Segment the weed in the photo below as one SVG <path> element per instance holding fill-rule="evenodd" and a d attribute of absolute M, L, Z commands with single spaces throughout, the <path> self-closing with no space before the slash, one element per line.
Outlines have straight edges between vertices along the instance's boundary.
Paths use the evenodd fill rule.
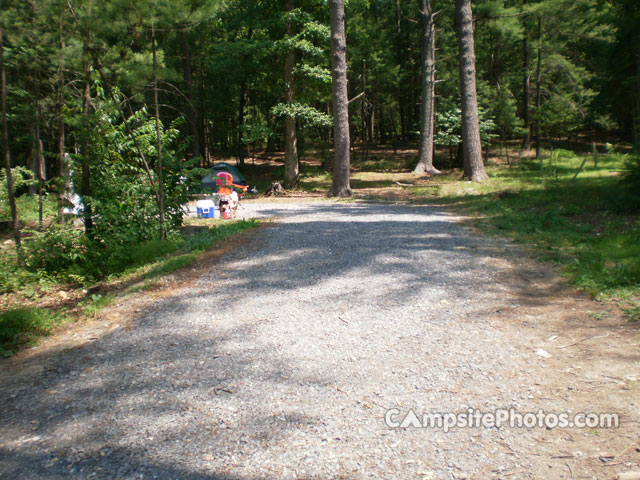
<path fill-rule="evenodd" d="M 45 336 L 49 334 L 53 328 L 66 320 L 64 313 L 54 313 L 46 309 L 38 308 L 18 308 L 4 311 L 0 313 L 0 356 L 5 357 L 12 355 L 17 348 L 35 343 L 38 337 Z"/>
<path fill-rule="evenodd" d="M 115 300 L 115 296 L 112 294 L 101 295 L 99 294 L 92 294 L 89 298 L 85 300 L 80 304 L 83 308 L 83 313 L 88 317 L 95 317 L 98 313 L 100 311 L 109 305 Z"/>
<path fill-rule="evenodd" d="M 420 190 L 425 195 L 438 195 L 438 200 L 478 214 L 477 222 L 480 227 L 509 237 L 525 244 L 537 247 L 546 258 L 562 264 L 570 281 L 597 299 L 634 297 L 640 295 L 640 192 L 619 176 L 617 172 L 624 171 L 629 158 L 621 155 L 602 156 L 597 169 L 589 161 L 575 182 L 573 176 L 584 159 L 570 152 L 557 150 L 554 155 L 554 172 L 544 170 L 544 176 L 540 177 L 539 164 L 534 161 L 525 161 L 515 167 L 494 166 L 488 168 L 491 179 L 481 184 L 462 183 L 451 177 L 439 178 L 440 189 Z"/>

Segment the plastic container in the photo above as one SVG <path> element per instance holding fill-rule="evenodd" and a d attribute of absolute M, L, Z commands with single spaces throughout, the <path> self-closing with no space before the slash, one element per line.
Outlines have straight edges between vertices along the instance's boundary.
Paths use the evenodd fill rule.
<path fill-rule="evenodd" d="M 212 200 L 199 200 L 196 202 L 197 212 L 197 218 L 216 218 L 220 216 L 219 210 L 216 206 Z"/>

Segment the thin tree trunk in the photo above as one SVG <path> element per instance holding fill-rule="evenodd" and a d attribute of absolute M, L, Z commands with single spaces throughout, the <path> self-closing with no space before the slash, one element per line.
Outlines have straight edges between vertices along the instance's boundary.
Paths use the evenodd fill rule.
<path fill-rule="evenodd" d="M 155 122 L 157 146 L 157 168 L 159 199 L 159 207 L 160 219 L 161 235 L 164 240 L 167 236 L 167 231 L 165 223 L 164 200 L 163 175 L 162 148 L 162 140 L 160 122 L 160 117 L 158 96 L 157 53 L 155 30 L 155 24 L 152 20 L 151 28 L 152 38 L 153 72 L 153 86 L 155 117 Z"/>
<path fill-rule="evenodd" d="M 43 190 L 45 178 L 44 165 L 43 148 L 40 131 L 40 106 L 39 102 L 40 98 L 39 69 L 39 58 L 38 43 L 33 44 L 34 52 L 34 62 L 33 66 L 34 72 L 33 76 L 34 108 L 34 129 L 35 155 L 36 177 L 38 185 L 38 217 L 40 230 L 43 226 Z M 34 38 L 38 39 L 36 23 L 36 19 L 37 13 L 35 3 L 32 3 L 33 16 L 32 17 L 32 23 Z"/>
<path fill-rule="evenodd" d="M 13 231 L 18 264 L 21 264 L 21 241 L 20 226 L 14 192 L 14 185 L 11 168 L 7 119 L 6 98 L 6 77 L 4 59 L 3 27 L 0 23 L 0 97 L 2 120 L 2 145 L 4 156 L 5 172 L 7 185 L 8 197 L 10 207 Z"/>
<path fill-rule="evenodd" d="M 361 87 L 363 95 L 361 99 L 361 134 L 362 162 L 366 161 L 367 150 L 366 141 L 366 117 L 365 119 L 366 111 L 366 62 L 363 58 L 362 70 Z"/>
<path fill-rule="evenodd" d="M 352 191 L 350 185 L 350 146 L 347 77 L 346 42 L 344 0 L 329 0 L 331 32 L 331 52 L 333 107 L 334 121 L 334 147 L 333 180 L 330 195 L 339 197 L 352 196 Z"/>
<path fill-rule="evenodd" d="M 401 21 L 402 15 L 401 4 L 400 0 L 396 0 L 396 54 L 401 79 L 404 73 L 404 61 L 405 55 L 402 48 L 401 35 L 402 37 Z M 401 140 L 403 144 L 406 142 L 408 129 L 407 123 L 406 112 L 405 84 L 403 85 L 401 80 L 401 84 L 398 87 L 398 104 L 401 126 Z"/>
<path fill-rule="evenodd" d="M 528 151 L 531 147 L 531 134 L 530 111 L 529 105 L 530 101 L 530 85 L 529 62 L 529 31 L 527 22 L 525 18 L 524 26 L 523 47 L 523 119 L 525 132 L 523 142 L 523 150 Z"/>
<path fill-rule="evenodd" d="M 477 100 L 473 23 L 471 0 L 456 0 L 459 59 L 460 87 L 462 104 L 462 134 L 464 153 L 464 178 L 474 181 L 483 181 L 488 177 L 485 171 L 482 157 Z"/>
<path fill-rule="evenodd" d="M 43 226 L 43 196 L 44 192 L 45 170 L 42 141 L 40 137 L 40 131 L 39 122 L 40 124 L 39 106 L 36 105 L 35 124 L 36 159 L 37 169 L 38 191 L 38 217 L 40 230 Z"/>
<path fill-rule="evenodd" d="M 91 72 L 89 60 L 89 33 L 85 32 L 83 48 L 83 107 L 81 167 L 81 175 L 82 179 L 81 186 L 81 194 L 83 199 L 84 209 L 84 215 L 85 235 L 90 238 L 92 237 L 93 224 L 91 203 L 89 199 L 91 195 L 91 179 L 89 149 L 89 118 L 91 98 L 91 94 L 90 90 L 91 84 Z"/>
<path fill-rule="evenodd" d="M 198 115 L 193 100 L 193 86 L 192 63 L 191 49 L 188 41 L 187 32 L 183 30 L 181 33 L 181 39 L 183 55 L 183 65 L 184 79 L 186 90 L 186 95 L 188 104 L 189 122 L 192 137 L 191 148 L 192 155 L 195 159 L 201 157 L 201 143 L 198 125 Z M 202 159 L 200 158 L 199 162 L 202 167 Z"/>
<path fill-rule="evenodd" d="M 636 146 L 640 146 L 640 47 L 636 55 L 636 108 L 634 136 L 634 142 Z"/>
<path fill-rule="evenodd" d="M 297 188 L 299 184 L 299 173 L 297 144 L 296 125 L 296 118 L 292 115 L 287 115 L 285 122 L 285 152 L 284 161 L 285 165 L 284 182 L 284 188 L 288 189 Z M 295 78 L 293 73 L 296 59 L 294 50 L 290 49 L 286 54 L 284 62 L 285 101 L 287 105 L 291 106 L 295 101 L 296 91 Z M 286 35 L 289 39 L 293 34 L 293 23 L 287 18 L 286 27 Z M 291 12 L 295 7 L 294 0 L 285 0 L 285 8 L 286 12 Z"/>
<path fill-rule="evenodd" d="M 36 168 L 35 171 L 37 183 L 38 195 L 38 223 L 41 230 L 43 226 L 43 189 L 45 177 L 44 168 L 43 146 L 40 136 L 40 115 L 39 98 L 40 94 L 39 87 L 39 80 L 37 74 L 34 77 L 34 140 L 35 144 L 34 148 L 35 158 L 34 164 Z M 36 55 L 36 66 L 37 64 L 37 53 Z"/>
<path fill-rule="evenodd" d="M 242 139 L 242 134 L 244 122 L 245 113 L 246 91 L 246 82 L 242 81 L 240 88 L 240 96 L 239 103 L 237 143 L 238 161 L 240 167 L 244 166 L 245 156 L 245 148 Z"/>
<path fill-rule="evenodd" d="M 375 114 L 377 106 L 377 96 L 376 91 L 374 85 L 374 91 L 371 96 L 372 100 L 371 105 L 369 110 L 368 129 L 368 141 L 370 145 L 376 143 L 375 134 L 376 129 L 375 128 L 375 123 L 376 121 Z"/>
<path fill-rule="evenodd" d="M 65 76 L 64 72 L 65 64 L 65 55 L 64 57 L 65 44 L 63 32 L 63 15 L 61 9 L 59 27 L 59 37 L 61 56 L 61 61 L 59 66 L 58 107 L 58 163 L 57 167 L 59 180 L 59 186 L 57 191 L 58 195 L 59 218 L 62 218 L 62 212 L 65 205 L 65 196 L 68 183 L 67 180 L 67 173 L 65 153 L 65 133 L 64 110 L 65 103 L 64 100 L 64 92 Z"/>
<path fill-rule="evenodd" d="M 421 97 L 422 103 L 420 113 L 420 135 L 418 161 L 413 172 L 417 174 L 425 173 L 436 174 L 441 172 L 433 166 L 434 134 L 435 60 L 435 32 L 432 9 L 430 0 L 419 0 L 419 6 L 422 24 L 422 46 Z"/>
<path fill-rule="evenodd" d="M 542 36 L 541 19 L 538 17 L 538 39 L 537 58 L 536 81 L 536 157 L 539 161 L 541 158 L 541 125 L 540 112 L 542 103 L 541 96 L 541 72 L 542 50 Z"/>

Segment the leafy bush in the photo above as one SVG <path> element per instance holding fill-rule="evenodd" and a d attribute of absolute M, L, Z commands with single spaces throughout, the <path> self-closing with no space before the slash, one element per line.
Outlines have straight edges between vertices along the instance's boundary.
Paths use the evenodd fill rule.
<path fill-rule="evenodd" d="M 640 156 L 634 156 L 629 158 L 626 162 L 625 166 L 629 169 L 629 174 L 628 172 L 627 178 L 636 192 L 640 192 Z"/>
<path fill-rule="evenodd" d="M 0 356 L 5 357 L 10 356 L 16 348 L 32 342 L 39 336 L 49 335 L 53 327 L 63 321 L 64 317 L 59 314 L 53 314 L 45 309 L 35 308 L 19 308 L 5 311 L 0 314 Z"/>
<path fill-rule="evenodd" d="M 26 268 L 33 272 L 43 271 L 49 274 L 56 275 L 69 270 L 72 266 L 84 264 L 88 257 L 88 242 L 79 230 L 64 225 L 52 224 L 43 232 L 36 231 L 32 232 L 32 236 L 24 242 L 25 262 Z"/>

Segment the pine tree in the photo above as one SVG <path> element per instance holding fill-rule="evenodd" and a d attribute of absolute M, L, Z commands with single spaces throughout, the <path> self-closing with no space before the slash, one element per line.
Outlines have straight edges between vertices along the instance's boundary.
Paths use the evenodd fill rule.
<path fill-rule="evenodd" d="M 347 78 L 346 43 L 344 0 L 329 0 L 331 22 L 331 58 L 333 85 L 334 138 L 334 156 L 333 179 L 330 195 L 340 197 L 352 196 L 352 191 L 350 185 L 350 145 Z"/>
<path fill-rule="evenodd" d="M 464 178 L 479 182 L 489 178 L 485 172 L 482 156 L 480 136 L 476 82 L 473 22 L 470 0 L 456 0 L 456 4 L 458 35 L 459 57 L 460 87 L 462 118 L 462 134 L 464 154 Z"/>

